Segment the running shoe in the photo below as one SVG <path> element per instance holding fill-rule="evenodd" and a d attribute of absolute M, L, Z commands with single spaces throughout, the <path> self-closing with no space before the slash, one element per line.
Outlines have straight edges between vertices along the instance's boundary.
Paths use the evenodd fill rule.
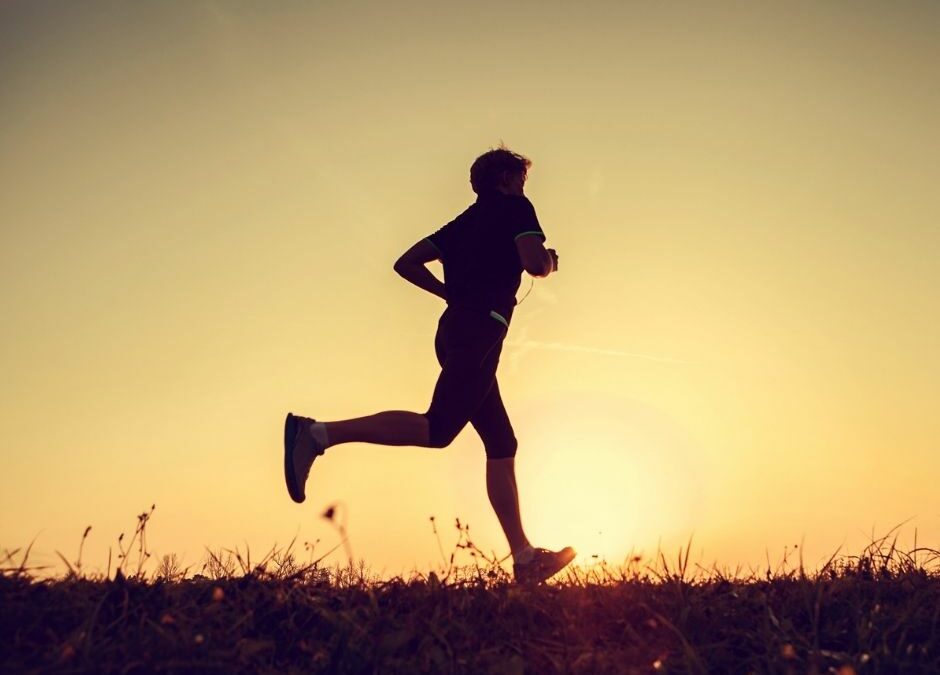
<path fill-rule="evenodd" d="M 568 565 L 576 556 L 575 550 L 570 547 L 566 547 L 559 551 L 551 551 L 543 548 L 535 547 L 533 556 L 530 561 L 523 563 L 514 563 L 513 570 L 516 581 L 520 583 L 539 583 L 548 579 Z"/>
<path fill-rule="evenodd" d="M 317 456 L 322 455 L 324 451 L 310 432 L 309 428 L 314 419 L 300 416 L 296 416 L 289 412 L 286 417 L 284 429 L 284 467 L 286 484 L 291 499 L 297 503 L 305 502 L 305 485 L 312 465 Z"/>

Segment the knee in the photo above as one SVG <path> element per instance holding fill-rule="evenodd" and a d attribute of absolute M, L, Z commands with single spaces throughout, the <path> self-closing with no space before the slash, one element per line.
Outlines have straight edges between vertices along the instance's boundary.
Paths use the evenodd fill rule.
<path fill-rule="evenodd" d="M 425 414 L 425 416 L 428 420 L 428 437 L 429 441 L 428 446 L 436 449 L 444 448 L 450 445 L 467 422 L 461 423 L 443 419 L 433 415 Z"/>
<path fill-rule="evenodd" d="M 516 454 L 518 446 L 518 442 L 514 436 L 510 436 L 504 439 L 501 439 L 497 442 L 489 442 L 484 445 L 487 459 L 507 459 L 514 458 Z"/>

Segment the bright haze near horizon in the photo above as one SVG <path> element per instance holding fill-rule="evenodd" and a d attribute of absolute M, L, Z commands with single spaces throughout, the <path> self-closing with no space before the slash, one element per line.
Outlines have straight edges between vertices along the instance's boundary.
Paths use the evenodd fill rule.
<path fill-rule="evenodd" d="M 485 495 L 483 446 L 469 425 L 447 450 L 354 445 L 333 448 L 313 466 L 306 504 L 291 503 L 282 477 L 282 423 L 287 411 L 331 421 L 389 409 L 426 410 L 438 370 L 432 344 L 442 302 L 406 283 L 391 268 L 398 255 L 474 202 L 467 175 L 474 157 L 502 142 L 533 160 L 526 191 L 561 262 L 558 274 L 539 281 L 515 312 L 498 377 L 519 441 L 517 469 L 524 524 L 536 546 L 576 546 L 582 561 L 675 551 L 693 536 L 691 560 L 707 566 L 767 565 L 801 542 L 807 566 L 851 552 L 904 521 L 899 542 L 936 546 L 940 532 L 940 415 L 940 142 L 940 8 L 928 2 L 739 4 L 478 2 L 460 6 L 426 2 L 201 2 L 4 2 L 0 21 L 0 550 L 34 545 L 32 564 L 57 565 L 56 549 L 72 560 L 87 524 L 86 565 L 104 567 L 109 547 L 154 502 L 150 550 L 198 564 L 206 549 L 250 545 L 253 555 L 295 537 L 325 551 L 339 540 L 322 510 L 341 501 L 354 555 L 385 576 L 440 564 L 429 517 L 434 515 L 446 554 L 456 541 L 455 518 L 470 524 L 474 543 L 501 556 L 509 552 Z"/>

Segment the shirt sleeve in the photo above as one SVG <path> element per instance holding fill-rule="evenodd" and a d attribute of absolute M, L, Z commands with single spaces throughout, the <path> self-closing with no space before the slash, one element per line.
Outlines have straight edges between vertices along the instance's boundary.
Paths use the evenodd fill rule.
<path fill-rule="evenodd" d="M 446 251 L 450 250 L 454 231 L 454 221 L 451 221 L 428 236 L 424 238 L 431 243 L 438 252 L 442 260 Z"/>
<path fill-rule="evenodd" d="M 538 236 L 544 241 L 546 236 L 538 220 L 534 207 L 529 199 L 524 196 L 519 196 L 514 205 L 511 216 L 510 228 L 514 241 L 524 236 Z"/>

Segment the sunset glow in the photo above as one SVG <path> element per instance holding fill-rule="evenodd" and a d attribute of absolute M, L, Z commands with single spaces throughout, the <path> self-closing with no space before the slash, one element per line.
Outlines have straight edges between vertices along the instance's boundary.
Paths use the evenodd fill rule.
<path fill-rule="evenodd" d="M 441 564 L 429 517 L 435 516 L 445 551 L 456 541 L 455 518 L 469 524 L 481 549 L 510 552 L 486 496 L 482 445 L 470 426 L 445 450 L 351 444 L 332 448 L 313 468 L 305 505 L 291 503 L 283 486 L 281 428 L 286 411 L 332 421 L 388 409 L 426 411 L 438 370 L 432 342 L 443 303 L 400 280 L 391 267 L 403 251 L 456 216 L 474 200 L 467 176 L 473 158 L 502 141 L 533 160 L 525 190 L 560 261 L 559 273 L 538 281 L 514 314 L 497 377 L 520 444 L 516 461 L 523 522 L 538 546 L 575 546 L 582 562 L 675 550 L 693 537 L 693 557 L 703 565 L 759 565 L 800 543 L 809 565 L 906 521 L 900 539 L 936 544 L 939 536 L 940 340 L 940 53 L 938 4 L 825 3 L 681 5 L 634 3 L 473 3 L 444 16 L 433 3 L 204 2 L 107 5 L 4 3 L 0 31 L 0 550 L 35 544 L 34 563 L 59 566 L 58 550 L 72 557 L 87 524 L 86 562 L 103 568 L 119 534 L 133 529 L 135 515 L 156 503 L 149 539 L 156 556 L 172 552 L 193 565 L 211 548 L 249 545 L 254 552 L 297 538 L 323 552 L 338 542 L 336 529 L 320 515 L 332 503 L 344 505 L 353 554 L 385 576 Z"/>

